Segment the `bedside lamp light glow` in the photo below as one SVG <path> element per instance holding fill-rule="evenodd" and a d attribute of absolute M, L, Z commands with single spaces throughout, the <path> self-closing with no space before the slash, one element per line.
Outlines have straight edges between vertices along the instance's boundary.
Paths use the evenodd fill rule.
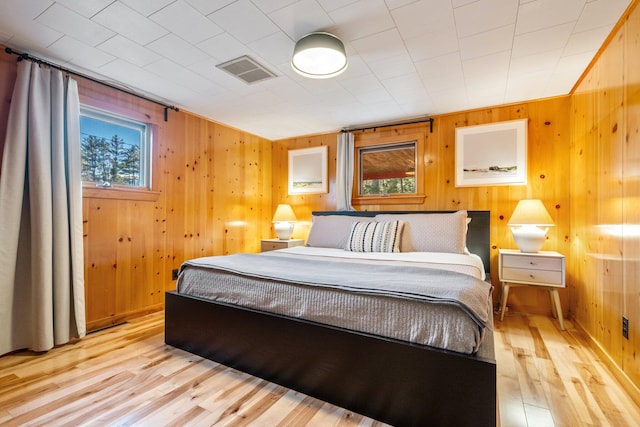
<path fill-rule="evenodd" d="M 544 243 L 549 227 L 554 226 L 553 220 L 544 206 L 542 201 L 534 199 L 520 200 L 507 224 L 511 227 L 516 244 L 522 252 L 533 253 L 538 252 Z"/>
<path fill-rule="evenodd" d="M 295 215 L 290 205 L 286 204 L 279 204 L 277 208 L 272 221 L 274 224 L 274 228 L 279 240 L 289 240 L 292 234 L 295 224 L 297 220 Z"/>

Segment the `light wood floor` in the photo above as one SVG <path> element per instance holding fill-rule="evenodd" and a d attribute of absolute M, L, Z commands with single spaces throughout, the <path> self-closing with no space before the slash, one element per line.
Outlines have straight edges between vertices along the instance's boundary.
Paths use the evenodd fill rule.
<path fill-rule="evenodd" d="M 270 426 L 280 425 L 303 426 L 382 426 L 380 423 L 168 346 L 163 343 L 163 314 L 157 313 L 90 335 L 84 339 L 39 355 L 27 351 L 0 357 L 0 425 L 129 425 L 168 426 L 245 425 Z M 586 344 L 584 338 L 566 321 L 567 331 L 561 332 L 549 317 L 514 315 L 505 316 L 505 322 L 496 322 L 496 355 L 498 370 L 497 380 L 501 426 L 634 426 L 640 424 L 640 411 Z"/>

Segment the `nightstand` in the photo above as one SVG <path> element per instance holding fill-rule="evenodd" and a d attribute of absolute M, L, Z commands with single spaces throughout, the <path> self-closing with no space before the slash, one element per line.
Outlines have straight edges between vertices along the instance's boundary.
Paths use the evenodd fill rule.
<path fill-rule="evenodd" d="M 503 286 L 500 305 L 500 320 L 503 320 L 510 288 L 521 286 L 537 286 L 549 291 L 554 318 L 558 318 L 561 330 L 565 330 L 558 288 L 565 288 L 565 258 L 562 254 L 551 251 L 542 251 L 534 253 L 524 253 L 518 250 L 499 249 L 499 279 Z"/>
<path fill-rule="evenodd" d="M 304 239 L 294 239 L 282 240 L 275 238 L 273 239 L 261 239 L 261 252 L 263 252 L 294 247 L 296 246 L 300 246 L 304 244 Z"/>

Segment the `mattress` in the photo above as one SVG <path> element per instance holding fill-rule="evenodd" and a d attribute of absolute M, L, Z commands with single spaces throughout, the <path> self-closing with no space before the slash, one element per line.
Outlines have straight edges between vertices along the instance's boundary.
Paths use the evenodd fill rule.
<path fill-rule="evenodd" d="M 337 249 L 297 247 L 259 254 L 200 258 L 182 264 L 176 290 L 182 294 L 325 324 L 346 329 L 467 354 L 475 354 L 486 336 L 492 336 L 491 284 L 484 282 L 484 268 L 479 258 L 470 254 L 453 254 L 416 252 L 402 253 L 356 253 Z M 266 272 L 260 266 L 278 263 L 288 267 Z M 454 287 L 461 298 L 452 296 Z M 426 283 L 430 276 L 438 277 Z"/>

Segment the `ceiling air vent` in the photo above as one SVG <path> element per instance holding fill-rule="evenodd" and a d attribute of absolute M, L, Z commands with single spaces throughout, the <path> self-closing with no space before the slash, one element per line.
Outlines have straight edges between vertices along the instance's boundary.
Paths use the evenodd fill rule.
<path fill-rule="evenodd" d="M 251 58 L 246 55 L 215 66 L 221 69 L 244 81 L 249 84 L 275 77 L 276 75 Z"/>

